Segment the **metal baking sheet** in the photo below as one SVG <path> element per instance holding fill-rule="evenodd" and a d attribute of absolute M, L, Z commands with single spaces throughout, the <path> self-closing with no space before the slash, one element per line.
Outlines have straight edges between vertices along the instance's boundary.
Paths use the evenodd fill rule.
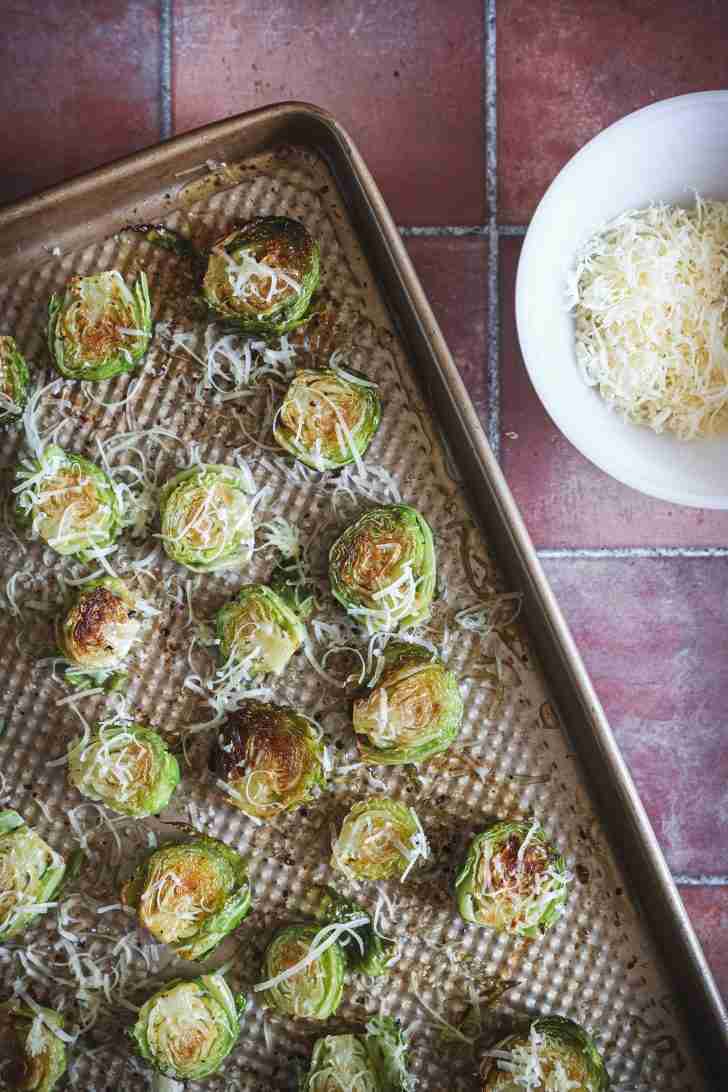
<path fill-rule="evenodd" d="M 92 948 L 105 969 L 119 969 L 118 939 L 126 935 L 127 1000 L 143 1000 L 145 976 L 174 974 L 180 969 L 118 909 L 99 916 L 88 911 L 118 901 L 118 882 L 154 832 L 168 838 L 189 827 L 221 838 L 249 856 L 255 909 L 211 965 L 234 955 L 233 973 L 244 986 L 256 981 L 259 957 L 272 929 L 310 911 L 313 885 L 337 880 L 328 866 L 330 829 L 356 798 L 382 789 L 414 804 L 434 848 L 435 864 L 403 885 L 384 885 L 394 911 L 382 923 L 399 937 L 403 954 L 387 980 L 350 979 L 335 1023 L 308 1025 L 264 1013 L 253 998 L 236 1051 L 205 1087 L 290 1088 L 292 1058 L 303 1058 L 322 1029 L 361 1023 L 380 1009 L 398 1016 L 412 1034 L 412 1065 L 423 1090 L 476 1087 L 476 1060 L 444 1038 L 434 1012 L 456 1025 L 473 990 L 486 995 L 500 977 L 515 984 L 482 1017 L 494 1033 L 514 1014 L 559 1012 L 578 1020 L 594 1033 L 615 1084 L 644 1092 L 716 1088 L 727 1059 L 725 1012 L 588 679 L 393 224 L 355 146 L 331 117 L 312 107 L 288 103 L 205 128 L 0 212 L 2 324 L 39 368 L 43 366 L 46 298 L 72 274 L 114 268 L 148 271 L 156 319 L 192 333 L 200 350 L 205 323 L 188 306 L 191 282 L 181 261 L 118 229 L 130 222 L 162 220 L 204 244 L 251 215 L 282 212 L 302 219 L 321 244 L 324 288 L 338 321 L 319 335 L 321 354 L 345 344 L 351 363 L 381 383 L 386 412 L 366 462 L 389 472 L 369 480 L 370 501 L 402 498 L 423 511 L 435 530 L 443 586 L 427 634 L 460 677 L 467 710 L 462 735 L 450 751 L 412 774 L 398 767 L 341 774 L 314 805 L 259 827 L 226 804 L 205 766 L 206 733 L 191 747 L 183 785 L 161 821 L 107 822 L 67 786 L 63 767 L 50 765 L 80 724 L 49 664 L 38 662 L 60 591 L 56 574 L 77 577 L 84 570 L 37 544 L 21 545 L 6 521 L 0 536 L 5 611 L 0 615 L 0 682 L 5 730 L 0 740 L 3 805 L 15 807 L 61 853 L 84 845 L 88 859 L 70 911 L 96 930 Z M 319 564 L 330 541 L 368 502 L 334 490 L 333 481 L 299 474 L 259 441 L 266 396 L 222 404 L 194 399 L 201 366 L 184 350 L 169 352 L 159 335 L 142 373 L 91 387 L 67 383 L 47 422 L 65 416 L 58 442 L 94 457 L 96 434 L 105 440 L 126 429 L 162 426 L 183 440 L 149 441 L 149 452 L 162 477 L 186 463 L 192 442 L 209 463 L 244 456 L 259 487 L 270 486 L 257 521 L 282 514 L 316 542 Z M 486 816 L 534 814 L 565 855 L 575 878 L 563 918 L 541 941 L 508 939 L 462 924 L 451 901 L 452 861 Z M 207 617 L 245 581 L 268 577 L 273 557 L 261 548 L 245 572 L 194 577 L 157 553 L 148 576 L 133 567 L 156 546 L 153 538 L 124 541 L 113 563 L 162 611 L 134 664 L 128 702 L 134 714 L 178 741 L 185 726 L 210 716 L 195 694 L 184 688 L 193 617 Z M 72 1087 L 145 1088 L 144 1068 L 132 1059 L 118 1028 L 131 1023 L 132 1013 L 112 999 L 73 1058 Z M 320 679 L 300 655 L 271 693 L 320 719 L 339 766 L 356 760 L 345 694 Z M 73 1020 L 74 983 L 48 980 L 59 932 L 51 913 L 19 943 L 0 947 L 4 991 L 25 974 L 20 953 L 31 951 L 47 980 L 27 979 L 36 999 L 66 1006 Z M 455 613 L 504 592 L 522 593 L 522 613 L 484 638 L 458 628 Z M 90 722 L 109 713 L 109 699 L 97 694 L 77 705 Z M 3 466 L 12 466 L 20 437 L 11 430 L 3 441 Z M 341 623 L 343 616 L 330 598 L 320 618 Z M 378 890 L 361 886 L 356 895 L 372 909 Z M 191 655 L 195 670 L 210 670 L 199 647 Z M 135 397 L 124 405 L 99 406 L 123 399 L 136 382 Z M 7 578 L 21 570 L 8 596 Z"/>

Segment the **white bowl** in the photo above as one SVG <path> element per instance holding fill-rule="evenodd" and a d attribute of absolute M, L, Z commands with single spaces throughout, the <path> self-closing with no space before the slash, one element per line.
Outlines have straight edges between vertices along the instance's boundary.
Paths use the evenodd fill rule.
<path fill-rule="evenodd" d="M 520 259 L 516 287 L 516 317 L 521 350 L 531 380 L 548 413 L 570 442 L 597 466 L 620 481 L 649 495 L 679 504 L 716 509 L 728 509 L 728 437 L 682 441 L 669 434 L 656 435 L 649 428 L 624 423 L 581 378 L 575 361 L 573 316 L 565 309 L 565 284 L 577 247 L 606 221 L 628 209 L 644 207 L 655 201 L 692 206 L 695 192 L 706 198 L 728 200 L 728 90 L 680 96 L 646 107 L 613 124 L 584 146 L 564 167 L 541 200 L 526 235 Z"/>

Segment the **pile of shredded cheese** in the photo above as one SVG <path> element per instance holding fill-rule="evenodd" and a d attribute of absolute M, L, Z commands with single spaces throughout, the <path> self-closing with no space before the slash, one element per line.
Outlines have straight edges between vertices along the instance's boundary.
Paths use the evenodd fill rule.
<path fill-rule="evenodd" d="M 728 203 L 697 199 L 694 208 L 659 205 L 622 214 L 591 237 L 579 250 L 568 291 L 575 315 L 577 364 L 586 383 L 595 387 L 624 420 L 649 427 L 658 433 L 667 430 L 686 440 L 728 430 Z"/>

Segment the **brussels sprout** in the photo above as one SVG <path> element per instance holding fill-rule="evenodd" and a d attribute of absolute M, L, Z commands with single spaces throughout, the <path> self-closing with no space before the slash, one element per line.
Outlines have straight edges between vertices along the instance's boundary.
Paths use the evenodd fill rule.
<path fill-rule="evenodd" d="M 534 938 L 551 926 L 561 914 L 566 900 L 570 876 L 564 860 L 547 840 L 542 829 L 536 820 L 531 823 L 515 820 L 495 821 L 471 842 L 456 881 L 455 892 L 459 911 L 464 920 L 473 924 L 486 926 L 500 932 Z"/>
<path fill-rule="evenodd" d="M 169 844 L 149 853 L 122 889 L 122 902 L 137 911 L 140 921 L 159 941 L 168 945 L 183 959 L 200 960 L 209 954 L 248 914 L 252 902 L 245 861 L 237 852 L 218 840 L 204 836 L 199 836 L 188 842 Z"/>
<path fill-rule="evenodd" d="M 610 1082 L 604 1063 L 593 1041 L 583 1028 L 568 1018 L 553 1016 L 533 1020 L 527 1032 L 509 1035 L 486 1053 L 482 1070 L 482 1092 L 521 1092 L 525 1088 L 538 1092 L 558 1092 L 567 1088 L 575 1092 L 608 1092 Z"/>
<path fill-rule="evenodd" d="M 396 1021 L 389 1017 L 380 1017 L 372 1020 L 367 1026 L 365 1035 L 346 1034 L 327 1036 L 315 1041 L 309 1071 L 300 1086 L 300 1092 L 393 1092 L 407 1092 L 415 1086 L 406 1068 L 406 1042 Z"/>
<path fill-rule="evenodd" d="M 375 931 L 369 914 L 357 903 L 342 896 L 332 887 L 324 887 L 315 914 L 316 919 L 324 925 L 337 925 L 358 923 L 351 926 L 352 941 L 345 944 L 345 952 L 347 963 L 352 971 L 372 977 L 380 977 L 387 974 L 396 952 L 397 947 L 396 942 L 383 937 Z"/>
<path fill-rule="evenodd" d="M 216 630 L 222 656 L 225 662 L 223 669 L 252 678 L 268 672 L 279 675 L 305 640 L 305 628 L 298 617 L 274 591 L 261 584 L 249 584 L 242 587 L 234 600 L 220 609 L 216 617 Z"/>
<path fill-rule="evenodd" d="M 331 865 L 352 880 L 381 880 L 396 876 L 404 880 L 416 863 L 429 857 L 429 847 L 416 812 L 406 805 L 385 797 L 373 797 L 355 804 L 344 820 L 338 836 L 333 845 Z"/>
<path fill-rule="evenodd" d="M 203 294 L 208 305 L 217 315 L 235 322 L 243 332 L 265 336 L 282 335 L 304 322 L 311 298 L 318 285 L 320 272 L 319 246 L 300 222 L 281 216 L 257 217 L 217 241 L 211 248 L 203 281 Z"/>
<path fill-rule="evenodd" d="M 27 530 L 32 539 L 41 539 L 62 556 L 73 555 L 83 562 L 92 560 L 114 543 L 122 531 L 122 509 L 111 479 L 100 467 L 82 456 L 68 453 L 55 445 L 49 445 L 38 459 L 29 459 L 20 464 L 16 470 L 15 513 L 19 525 Z"/>
<path fill-rule="evenodd" d="M 231 803 L 254 820 L 268 820 L 285 811 L 293 810 L 312 799 L 317 788 L 324 787 L 326 755 L 320 732 L 306 716 L 290 708 L 247 698 L 229 717 L 221 732 L 213 758 L 213 769 L 218 775 Z"/>
<path fill-rule="evenodd" d="M 146 274 L 140 272 L 130 290 L 119 271 L 112 270 L 89 276 L 70 278 L 61 296 L 52 294 L 49 304 L 48 342 L 51 356 L 58 371 L 67 378 L 85 380 L 103 380 L 133 370 L 146 353 L 152 333 L 151 307 Z"/>
<path fill-rule="evenodd" d="M 370 632 L 387 631 L 414 626 L 428 619 L 436 582 L 436 561 L 432 532 L 427 522 L 415 509 L 403 504 L 394 504 L 371 509 L 346 529 L 331 547 L 329 555 L 329 570 L 332 592 L 345 609 Z"/>
<path fill-rule="evenodd" d="M 196 572 L 208 572 L 228 568 L 240 568 L 251 559 L 254 543 L 254 532 L 249 479 L 243 472 L 230 466 L 204 464 L 179 472 L 167 482 L 160 492 L 161 537 L 164 550 L 171 559 Z"/>
<path fill-rule="evenodd" d="M 98 725 L 88 740 L 77 740 L 69 749 L 69 780 L 86 797 L 95 801 L 101 801 L 117 813 L 140 818 L 157 814 L 167 806 L 180 780 L 180 772 L 177 760 L 169 751 L 161 736 L 151 728 L 133 723 L 106 723 Z"/>
<path fill-rule="evenodd" d="M 32 1008 L 17 999 L 13 999 L 0 1004 L 0 1087 L 13 1092 L 51 1092 L 67 1069 L 66 1048 L 57 1031 L 63 1032 L 63 1020 L 60 1014 L 52 1009 L 36 1005 Z"/>
<path fill-rule="evenodd" d="M 291 382 L 274 420 L 274 436 L 279 444 L 304 464 L 319 471 L 336 469 L 359 460 L 370 444 L 379 426 L 381 415 L 381 404 L 376 384 L 369 382 L 361 373 L 333 368 L 299 370 Z"/>
<path fill-rule="evenodd" d="M 0 423 L 19 417 L 27 401 L 29 381 L 28 367 L 13 338 L 3 334 L 0 338 Z"/>
<path fill-rule="evenodd" d="M 319 929 L 317 925 L 300 926 L 296 925 L 277 930 L 264 955 L 262 971 L 265 982 L 254 988 L 261 991 L 262 1002 L 284 1015 L 309 1019 L 326 1020 L 335 1013 L 342 999 L 346 962 L 341 945 L 337 942 L 330 943 L 317 955 L 317 948 L 327 943 L 323 936 L 329 928 Z M 303 961 L 307 962 L 284 978 L 280 977 Z"/>
<path fill-rule="evenodd" d="M 62 857 L 50 848 L 40 836 L 28 826 L 16 811 L 0 811 L 0 939 L 18 935 L 37 917 L 46 912 L 65 875 L 65 864 Z"/>
<path fill-rule="evenodd" d="M 419 763 L 448 749 L 458 734 L 463 716 L 463 702 L 455 675 L 437 658 L 420 646 L 391 640 L 383 652 L 384 666 L 379 680 L 369 695 L 353 702 L 352 720 L 363 761 L 372 764 L 395 765 L 405 763 Z"/>
<path fill-rule="evenodd" d="M 241 1015 L 245 1005 L 244 998 L 234 996 L 222 974 L 216 973 L 188 980 L 175 979 L 153 995 L 142 1007 L 131 1033 L 140 1055 L 165 1076 L 178 1080 L 197 1080 L 218 1071 L 239 1037 Z"/>
<path fill-rule="evenodd" d="M 91 671 L 119 667 L 140 635 L 141 619 L 136 608 L 136 599 L 120 579 L 111 576 L 85 582 L 75 590 L 72 602 L 56 625 L 56 637 L 60 652 L 77 667 Z"/>

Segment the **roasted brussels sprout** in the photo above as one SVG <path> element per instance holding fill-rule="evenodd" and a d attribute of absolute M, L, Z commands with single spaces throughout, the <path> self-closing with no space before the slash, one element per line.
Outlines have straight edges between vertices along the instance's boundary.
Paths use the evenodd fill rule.
<path fill-rule="evenodd" d="M 345 1034 L 327 1036 L 315 1041 L 309 1071 L 300 1086 L 300 1092 L 393 1092 L 410 1092 L 414 1087 L 413 1078 L 407 1073 L 406 1042 L 396 1021 L 389 1017 L 377 1017 L 367 1024 L 365 1035 Z"/>
<path fill-rule="evenodd" d="M 69 780 L 87 798 L 104 803 L 119 814 L 140 818 L 157 814 L 167 806 L 180 780 L 180 770 L 177 760 L 169 751 L 161 736 L 151 728 L 134 723 L 105 723 L 98 726 L 88 740 L 77 740 L 69 749 Z"/>
<path fill-rule="evenodd" d="M 28 826 L 16 811 L 0 811 L 0 939 L 18 935 L 37 917 L 46 912 L 65 875 L 65 864 L 62 857 L 50 848 L 43 839 Z"/>
<path fill-rule="evenodd" d="M 341 829 L 332 847 L 332 866 L 352 880 L 379 880 L 396 877 L 403 881 L 415 865 L 429 856 L 429 847 L 418 817 L 413 809 L 397 801 L 384 797 L 373 797 L 355 804 L 344 820 Z"/>
<path fill-rule="evenodd" d="M 109 477 L 100 467 L 82 456 L 68 453 L 54 444 L 43 451 L 40 459 L 23 460 L 16 469 L 15 511 L 18 524 L 27 530 L 32 539 L 41 539 L 62 556 L 73 555 L 85 562 L 92 560 L 114 543 L 122 531 L 122 512 L 120 502 Z"/>
<path fill-rule="evenodd" d="M 575 1092 L 608 1092 L 610 1082 L 604 1063 L 590 1036 L 576 1023 L 565 1017 L 551 1016 L 534 1020 L 527 1032 L 511 1035 L 500 1041 L 486 1053 L 481 1071 L 483 1079 L 482 1092 L 521 1092 L 525 1088 L 538 1092 L 559 1092 L 567 1088 Z"/>
<path fill-rule="evenodd" d="M 217 315 L 234 322 L 244 332 L 266 336 L 282 335 L 299 325 L 304 319 L 313 293 L 318 286 L 320 271 L 319 246 L 300 222 L 281 216 L 257 217 L 217 241 L 211 249 L 203 282 L 203 294 L 208 305 Z"/>
<path fill-rule="evenodd" d="M 381 936 L 375 929 L 368 913 L 359 904 L 340 895 L 335 888 L 328 886 L 323 888 L 315 914 L 316 920 L 325 925 L 348 926 L 351 933 L 344 937 L 344 947 L 347 963 L 352 971 L 372 977 L 380 977 L 387 974 L 396 956 L 397 946 L 396 942 Z M 352 935 L 351 943 L 347 938 Z"/>
<path fill-rule="evenodd" d="M 298 617 L 274 591 L 264 585 L 252 584 L 242 586 L 235 600 L 219 609 L 216 618 L 216 630 L 224 663 L 222 671 L 244 675 L 250 678 L 269 672 L 279 675 L 305 640 L 305 628 Z"/>
<path fill-rule="evenodd" d="M 352 719 L 364 763 L 391 765 L 422 762 L 447 749 L 457 736 L 463 718 L 463 702 L 455 675 L 437 658 L 421 646 L 391 640 L 383 651 L 384 667 L 377 683 L 367 696 L 354 701 Z"/>
<path fill-rule="evenodd" d="M 432 532 L 426 520 L 414 509 L 404 504 L 394 504 L 371 509 L 346 529 L 330 548 L 329 571 L 332 592 L 348 613 L 370 632 L 387 631 L 414 626 L 428 619 L 436 581 L 436 561 Z"/>
<path fill-rule="evenodd" d="M 265 981 L 254 988 L 260 990 L 263 1003 L 284 1015 L 324 1021 L 335 1013 L 342 999 L 346 962 L 341 945 L 336 941 L 332 943 L 323 938 L 329 927 L 320 928 L 315 925 L 295 925 L 278 930 L 267 949 L 263 959 L 262 974 Z"/>
<path fill-rule="evenodd" d="M 237 852 L 218 840 L 204 836 L 199 836 L 188 842 L 165 845 L 148 854 L 122 889 L 122 902 L 137 911 L 140 921 L 159 941 L 168 945 L 183 959 L 200 960 L 209 954 L 247 916 L 251 903 L 251 895 L 245 862 Z"/>
<path fill-rule="evenodd" d="M 464 920 L 473 924 L 486 926 L 500 932 L 534 938 L 549 928 L 561 914 L 566 900 L 570 876 L 564 860 L 547 840 L 537 820 L 531 823 L 515 820 L 507 820 L 493 823 L 472 840 L 456 880 L 455 894 L 459 911 Z"/>
<path fill-rule="evenodd" d="M 244 998 L 234 996 L 222 974 L 216 973 L 188 980 L 174 980 L 157 992 L 143 1005 L 131 1033 L 140 1055 L 165 1076 L 178 1080 L 197 1080 L 218 1071 L 239 1037 L 241 1015 L 245 1005 Z"/>
<path fill-rule="evenodd" d="M 14 1092 L 51 1092 L 66 1071 L 67 1062 L 65 1045 L 58 1033 L 63 1034 L 63 1020 L 60 1014 L 52 1009 L 36 1005 L 32 1008 L 16 998 L 0 1004 L 0 1088 Z"/>
<path fill-rule="evenodd" d="M 272 819 L 282 812 L 295 809 L 311 799 L 317 789 L 325 784 L 325 769 L 326 755 L 320 732 L 306 716 L 290 708 L 247 698 L 229 717 L 220 734 L 213 758 L 213 766 L 231 803 L 250 817 L 259 821 Z"/>
<path fill-rule="evenodd" d="M 103 577 L 85 582 L 75 590 L 71 604 L 56 624 L 56 637 L 61 654 L 77 667 L 90 671 L 120 667 L 140 635 L 141 619 L 136 607 L 136 600 L 122 580 L 112 577 Z"/>
<path fill-rule="evenodd" d="M 377 386 L 357 372 L 335 368 L 299 370 L 289 386 L 274 421 L 274 435 L 279 445 L 306 465 L 318 471 L 332 470 L 360 460 L 377 431 L 381 416 L 381 405 Z"/>
<path fill-rule="evenodd" d="M 152 333 L 151 307 L 146 276 L 142 271 L 130 289 L 118 271 L 112 270 L 84 277 L 76 276 L 70 279 L 61 295 L 52 294 L 49 305 L 48 343 L 51 356 L 58 371 L 67 378 L 85 380 L 103 380 L 133 370 L 145 355 Z"/>
<path fill-rule="evenodd" d="M 240 568 L 251 559 L 254 542 L 254 532 L 249 479 L 242 471 L 230 466 L 205 464 L 179 472 L 167 482 L 160 492 L 161 537 L 164 550 L 171 559 L 198 573 L 230 568 Z"/>
<path fill-rule="evenodd" d="M 0 424 L 19 417 L 25 406 L 28 397 L 29 375 L 28 367 L 13 338 L 7 335 L 0 335 Z"/>

